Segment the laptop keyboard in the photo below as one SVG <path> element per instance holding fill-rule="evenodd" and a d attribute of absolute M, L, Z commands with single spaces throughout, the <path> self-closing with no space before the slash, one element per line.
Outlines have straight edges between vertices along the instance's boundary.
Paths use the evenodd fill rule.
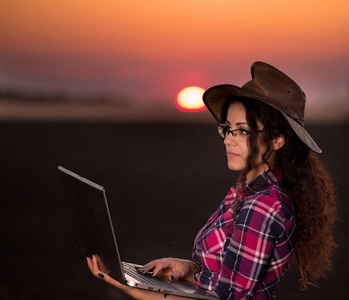
<path fill-rule="evenodd" d="M 171 283 L 164 280 L 158 279 L 155 277 L 151 277 L 144 275 L 141 274 L 136 270 L 135 265 L 124 262 L 122 262 L 124 271 L 126 274 L 142 283 L 154 286 L 159 286 L 163 288 L 173 289 L 176 290 L 181 290 L 172 284 Z"/>

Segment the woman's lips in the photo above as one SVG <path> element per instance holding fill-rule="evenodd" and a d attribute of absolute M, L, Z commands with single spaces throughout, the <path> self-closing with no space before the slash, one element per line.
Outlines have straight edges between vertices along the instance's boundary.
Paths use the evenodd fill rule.
<path fill-rule="evenodd" d="M 236 157 L 240 155 L 231 151 L 228 151 L 226 152 L 228 157 Z"/>

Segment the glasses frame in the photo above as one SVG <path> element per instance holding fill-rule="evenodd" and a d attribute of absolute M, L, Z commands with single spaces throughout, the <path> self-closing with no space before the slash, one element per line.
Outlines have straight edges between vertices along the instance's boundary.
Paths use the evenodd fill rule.
<path fill-rule="evenodd" d="M 222 139 L 226 139 L 230 133 L 233 137 L 234 138 L 238 141 L 243 142 L 247 140 L 247 136 L 251 133 L 251 131 L 246 129 L 241 128 L 233 129 L 227 124 L 218 124 L 217 126 L 218 132 L 220 136 Z M 246 139 L 241 139 L 239 138 L 240 136 L 235 132 L 239 132 L 240 131 L 245 131 L 246 133 Z M 263 130 L 256 130 L 257 133 L 263 132 Z M 226 134 L 224 136 L 224 132 L 225 130 Z"/>

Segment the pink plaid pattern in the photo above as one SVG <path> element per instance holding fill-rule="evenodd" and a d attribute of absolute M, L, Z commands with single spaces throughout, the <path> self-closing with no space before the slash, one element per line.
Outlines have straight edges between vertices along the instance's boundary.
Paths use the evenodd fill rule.
<path fill-rule="evenodd" d="M 196 238 L 193 251 L 193 259 L 200 266 L 200 270 L 195 275 L 196 284 L 204 289 L 212 291 L 221 299 L 270 299 L 275 292 L 285 271 L 296 241 L 296 228 L 294 210 L 292 202 L 283 189 L 280 182 L 281 175 L 275 169 L 258 176 L 248 184 L 242 208 L 235 224 L 232 218 L 232 204 L 236 196 L 236 188 L 232 187 L 219 208 L 210 218 L 206 224 L 200 231 Z"/>

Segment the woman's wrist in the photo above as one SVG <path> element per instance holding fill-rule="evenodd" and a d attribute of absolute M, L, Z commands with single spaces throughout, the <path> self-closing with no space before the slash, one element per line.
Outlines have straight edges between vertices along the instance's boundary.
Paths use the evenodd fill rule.
<path fill-rule="evenodd" d="M 198 268 L 197 264 L 190 260 L 186 260 L 182 259 L 183 260 L 181 261 L 186 263 L 188 267 L 187 266 L 188 273 L 186 277 L 182 279 L 184 279 L 188 282 L 195 285 L 194 275 L 198 270 L 199 272 L 199 266 Z"/>
<path fill-rule="evenodd" d="M 183 260 L 188 263 L 191 275 L 191 276 L 195 276 L 193 275 L 200 269 L 196 263 L 190 260 Z"/>

